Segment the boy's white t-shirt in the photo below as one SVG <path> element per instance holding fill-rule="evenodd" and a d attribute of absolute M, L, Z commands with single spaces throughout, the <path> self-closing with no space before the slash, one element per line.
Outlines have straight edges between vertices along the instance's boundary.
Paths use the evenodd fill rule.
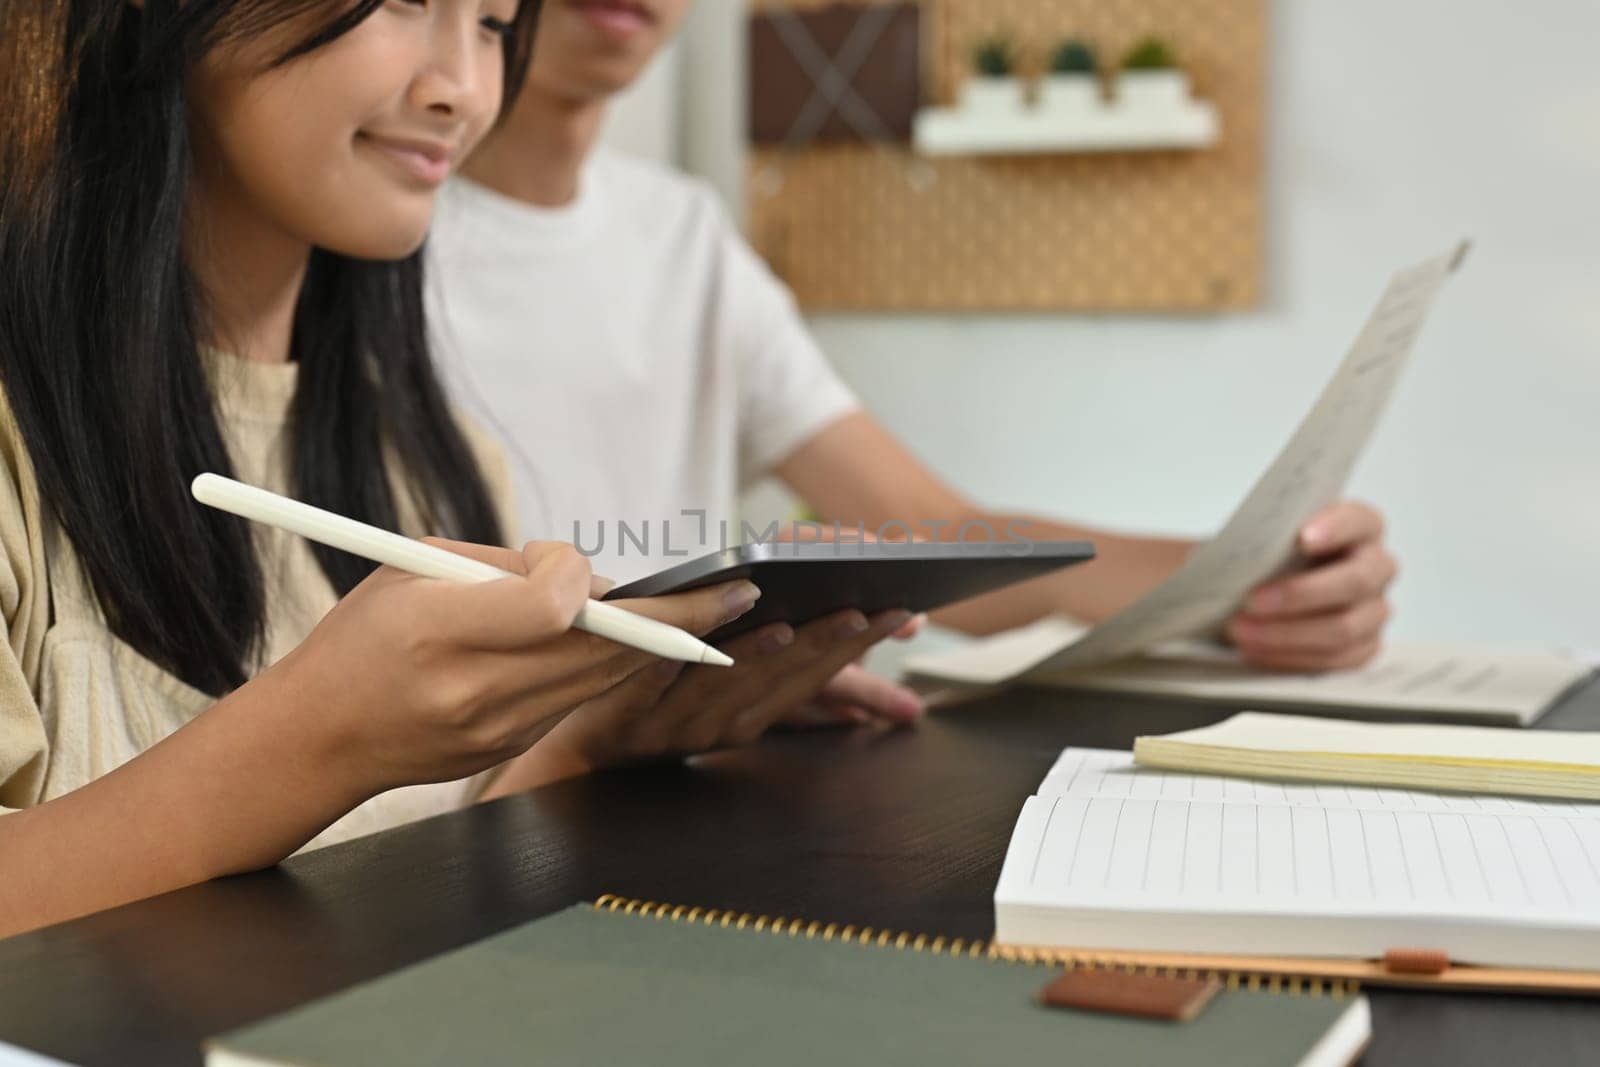
<path fill-rule="evenodd" d="M 524 538 L 575 541 L 600 573 L 624 581 L 743 540 L 735 509 L 737 494 L 828 424 L 859 406 L 809 335 L 790 294 L 747 245 L 708 186 L 668 168 L 601 149 L 586 164 L 576 201 L 558 209 L 538 208 L 458 177 L 442 190 L 428 245 L 428 310 L 436 357 L 455 399 L 507 444 Z"/>

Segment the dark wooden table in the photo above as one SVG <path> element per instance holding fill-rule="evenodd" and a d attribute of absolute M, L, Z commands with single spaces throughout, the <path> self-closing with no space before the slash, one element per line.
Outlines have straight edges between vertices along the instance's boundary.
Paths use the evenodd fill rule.
<path fill-rule="evenodd" d="M 1127 748 L 1135 735 L 1193 727 L 1225 716 L 1227 708 L 1024 689 L 937 715 L 918 729 L 830 731 L 775 736 L 750 749 L 703 758 L 690 766 L 598 774 L 296 858 L 273 871 L 227 879 L 0 942 L 0 1039 L 81 1064 L 198 1064 L 201 1039 L 603 893 L 971 937 L 992 934 L 992 894 L 1015 815 L 1061 749 L 1068 744 Z M 1600 1004 L 1577 999 L 1417 994 L 1371 990 L 1376 1039 L 1365 1061 L 1369 1065 L 1579 1063 L 1600 1060 Z M 1545 727 L 1600 730 L 1600 682 L 1574 692 L 1544 719 Z"/>

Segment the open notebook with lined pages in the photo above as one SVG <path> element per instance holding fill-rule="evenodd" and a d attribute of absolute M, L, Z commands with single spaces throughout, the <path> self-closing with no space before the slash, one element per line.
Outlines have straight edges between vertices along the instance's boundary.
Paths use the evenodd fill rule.
<path fill-rule="evenodd" d="M 1452 962 L 1495 967 L 1600 970 L 1600 804 L 1441 794 L 1401 789 L 1267 782 L 1136 768 L 1128 752 L 1068 748 L 1018 818 L 995 896 L 997 942 L 1004 944 L 1200 954 L 1372 959 L 1399 948 L 1444 952 Z"/>

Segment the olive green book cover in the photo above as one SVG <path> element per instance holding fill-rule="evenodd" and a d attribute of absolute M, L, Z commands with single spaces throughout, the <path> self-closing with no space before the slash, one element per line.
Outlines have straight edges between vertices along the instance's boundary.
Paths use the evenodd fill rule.
<path fill-rule="evenodd" d="M 1356 1059 L 1370 1035 L 1366 1001 L 1362 997 L 1226 990 L 1190 1023 L 1155 1021 L 1043 1007 L 1037 997 L 1055 970 L 966 953 L 822 935 L 791 923 L 779 931 L 579 905 L 208 1042 L 207 1067 L 257 1067 L 266 1063 L 314 1067 L 651 1063 L 697 1065 L 741 1062 L 777 1067 L 848 1063 L 937 1065 L 982 1063 L 1201 1064 L 1339 1067 Z"/>

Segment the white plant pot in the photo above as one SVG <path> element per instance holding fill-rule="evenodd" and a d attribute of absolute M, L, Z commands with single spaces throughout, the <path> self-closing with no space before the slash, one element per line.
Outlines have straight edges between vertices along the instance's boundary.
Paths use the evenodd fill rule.
<path fill-rule="evenodd" d="M 1022 111 L 1026 106 L 1026 85 L 1020 78 L 1009 76 L 971 76 L 962 84 L 958 104 L 960 110 L 975 114 L 1012 114 Z"/>
<path fill-rule="evenodd" d="M 1180 107 L 1190 99 L 1190 86 L 1187 74 L 1179 70 L 1135 70 L 1120 72 L 1117 80 L 1116 101 L 1118 107 L 1141 110 L 1167 110 Z"/>
<path fill-rule="evenodd" d="M 1050 74 L 1041 81 L 1039 89 L 1039 106 L 1045 110 L 1078 113 L 1092 110 L 1101 106 L 1101 96 L 1099 80 L 1094 74 Z"/>

